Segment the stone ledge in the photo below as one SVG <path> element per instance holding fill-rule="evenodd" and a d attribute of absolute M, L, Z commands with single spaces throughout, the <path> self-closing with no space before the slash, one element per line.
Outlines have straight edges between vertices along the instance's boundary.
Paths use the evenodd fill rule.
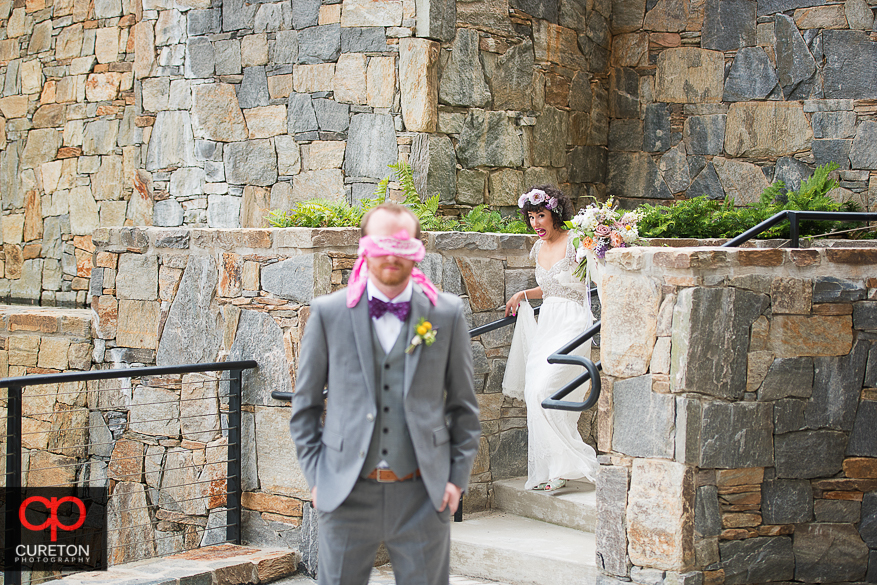
<path fill-rule="evenodd" d="M 171 556 L 140 561 L 115 566 L 105 571 L 81 572 L 53 582 L 59 585 L 79 585 L 99 583 L 103 585 L 203 585 L 235 585 L 268 583 L 294 573 L 302 556 L 297 550 L 278 548 L 254 548 L 228 544 L 222 544 L 188 551 Z"/>

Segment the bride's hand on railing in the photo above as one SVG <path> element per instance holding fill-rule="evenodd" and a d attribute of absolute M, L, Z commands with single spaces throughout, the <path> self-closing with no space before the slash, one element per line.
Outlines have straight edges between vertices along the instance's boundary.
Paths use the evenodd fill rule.
<path fill-rule="evenodd" d="M 519 291 L 513 295 L 506 304 L 505 313 L 506 318 L 510 315 L 515 316 L 518 308 L 521 302 L 525 296 L 525 291 Z"/>

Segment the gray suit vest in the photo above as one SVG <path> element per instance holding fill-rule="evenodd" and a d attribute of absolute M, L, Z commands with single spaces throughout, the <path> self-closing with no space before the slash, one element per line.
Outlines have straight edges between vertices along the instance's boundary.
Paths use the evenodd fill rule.
<path fill-rule="evenodd" d="M 373 434 L 361 473 L 361 477 L 365 477 L 382 461 L 386 461 L 392 471 L 401 478 L 414 472 L 418 466 L 404 412 L 404 384 L 405 350 L 408 344 L 406 337 L 408 329 L 407 324 L 403 323 L 402 329 L 389 353 L 385 352 L 372 326 L 372 339 L 375 362 L 376 383 L 375 387 L 377 412 Z"/>

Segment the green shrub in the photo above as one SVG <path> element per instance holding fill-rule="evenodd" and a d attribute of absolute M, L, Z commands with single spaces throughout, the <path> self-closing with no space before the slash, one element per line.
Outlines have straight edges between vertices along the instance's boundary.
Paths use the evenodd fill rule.
<path fill-rule="evenodd" d="M 478 205 L 458 219 L 439 215 L 440 196 L 436 194 L 423 200 L 415 188 L 412 169 L 408 163 L 400 161 L 388 166 L 395 172 L 379 182 L 373 197 L 351 205 L 344 201 L 310 200 L 299 203 L 290 211 L 274 210 L 269 213 L 268 220 L 272 227 L 358 227 L 364 214 L 370 209 L 386 200 L 390 182 L 393 176 L 401 187 L 405 203 L 419 219 L 422 229 L 426 231 L 467 231 L 513 233 L 526 233 L 527 228 L 523 221 L 515 218 L 503 218 L 498 212 L 487 210 L 485 205 Z"/>
<path fill-rule="evenodd" d="M 783 181 L 776 181 L 762 192 L 757 202 L 743 207 L 735 208 L 732 200 L 718 201 L 710 200 L 705 197 L 696 197 L 667 206 L 642 205 L 644 215 L 638 226 L 641 237 L 660 238 L 732 238 L 784 210 L 813 211 L 856 211 L 859 207 L 853 202 L 838 203 L 826 195 L 838 185 L 829 175 L 834 170 L 838 168 L 834 162 L 816 169 L 811 177 L 803 181 L 797 191 L 787 190 Z M 856 227 L 857 223 L 822 221 L 802 221 L 798 229 L 801 236 L 815 235 Z M 781 223 L 759 234 L 758 238 L 789 238 L 789 222 Z"/>

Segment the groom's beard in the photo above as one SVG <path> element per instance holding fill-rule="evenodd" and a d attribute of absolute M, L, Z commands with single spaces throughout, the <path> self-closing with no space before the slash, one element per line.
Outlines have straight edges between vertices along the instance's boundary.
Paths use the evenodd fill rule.
<path fill-rule="evenodd" d="M 367 261 L 370 275 L 383 285 L 393 287 L 403 284 L 409 279 L 414 265 L 413 261 L 386 256 L 367 258 Z"/>

